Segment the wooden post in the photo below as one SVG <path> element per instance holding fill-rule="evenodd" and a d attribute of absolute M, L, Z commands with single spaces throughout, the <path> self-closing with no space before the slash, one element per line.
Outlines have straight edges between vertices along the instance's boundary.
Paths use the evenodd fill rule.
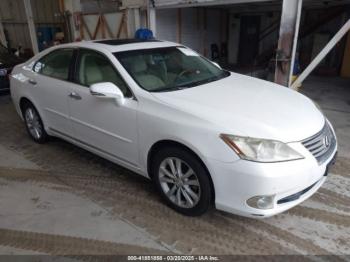
<path fill-rule="evenodd" d="M 95 40 L 97 36 L 100 26 L 101 22 L 101 18 L 99 15 L 98 19 L 97 24 L 95 28 L 94 32 L 92 36 L 92 40 Z"/>
<path fill-rule="evenodd" d="M 124 21 L 125 20 L 124 26 L 124 30 L 126 38 L 130 37 L 129 36 L 129 30 L 128 25 L 129 15 L 128 15 L 129 13 L 128 12 L 130 11 L 126 10 L 125 11 Z"/>
<path fill-rule="evenodd" d="M 79 29 L 80 33 L 80 40 L 84 40 L 85 38 L 84 30 L 85 24 L 84 18 L 82 13 L 79 14 L 80 25 Z M 91 37 L 90 38 L 91 40 Z"/>
<path fill-rule="evenodd" d="M 207 45 L 208 43 L 207 38 L 208 24 L 207 17 L 208 19 L 207 14 L 207 9 L 205 8 L 203 8 L 203 45 L 204 43 L 203 54 L 206 58 L 208 54 L 208 50 Z"/>
<path fill-rule="evenodd" d="M 176 41 L 179 43 L 183 42 L 182 41 L 182 15 L 180 7 L 178 10 L 177 8 L 177 28 Z"/>
<path fill-rule="evenodd" d="M 31 1 L 29 0 L 23 0 L 24 5 L 25 9 L 26 17 L 28 25 L 30 36 L 33 52 L 35 54 L 39 53 L 37 38 L 36 28 L 34 22 L 32 10 Z"/>
<path fill-rule="evenodd" d="M 1 16 L 0 17 L 0 42 L 3 46 L 7 47 L 7 42 L 3 27 Z"/>
<path fill-rule="evenodd" d="M 124 29 L 125 31 L 125 23 L 127 23 L 126 18 L 126 14 L 127 10 L 124 10 L 121 20 L 117 33 L 117 35 L 116 35 L 118 39 L 121 37 L 121 34 Z"/>
<path fill-rule="evenodd" d="M 103 39 L 107 38 L 106 37 L 105 22 L 106 21 L 102 18 L 104 18 L 103 15 L 104 14 L 100 14 L 99 16 L 101 28 L 102 36 Z"/>
<path fill-rule="evenodd" d="M 110 27 L 104 15 L 102 15 L 103 23 L 104 24 L 108 34 L 110 38 L 114 38 L 114 36 Z"/>
<path fill-rule="evenodd" d="M 298 1 L 297 12 L 296 23 L 295 27 L 293 44 L 292 51 L 290 66 L 289 71 L 289 79 L 287 79 L 288 83 L 288 87 L 291 87 L 294 68 L 296 56 L 297 47 L 299 32 L 301 16 L 302 8 L 302 0 L 300 0 Z"/>
<path fill-rule="evenodd" d="M 293 70 L 292 65 L 293 58 L 294 60 L 297 41 L 297 30 L 299 27 L 298 23 L 300 22 L 301 9 L 302 5 L 302 0 L 283 0 L 282 8 L 282 12 L 279 36 L 278 47 L 276 54 L 275 82 L 281 85 L 289 86 L 289 82 L 290 74 L 291 70 Z"/>
<path fill-rule="evenodd" d="M 85 21 L 84 16 L 81 12 L 80 15 L 80 23 L 81 21 L 80 30 L 81 40 L 84 40 L 84 29 L 85 29 L 91 41 L 92 39 L 93 41 L 93 36 Z"/>

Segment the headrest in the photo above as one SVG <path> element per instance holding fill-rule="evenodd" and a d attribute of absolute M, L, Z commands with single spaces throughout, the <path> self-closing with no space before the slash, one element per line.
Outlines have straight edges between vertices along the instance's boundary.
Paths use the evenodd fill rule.
<path fill-rule="evenodd" d="M 130 62 L 129 67 L 132 72 L 134 73 L 138 73 L 143 72 L 147 70 L 147 65 L 143 58 L 144 57 L 136 57 L 131 61 Z"/>
<path fill-rule="evenodd" d="M 102 71 L 101 73 L 102 68 L 98 66 L 94 58 L 94 57 L 88 55 L 84 57 L 85 67 L 85 76 L 84 74 L 85 80 L 85 84 L 90 85 L 96 83 L 102 82 L 103 78 Z"/>

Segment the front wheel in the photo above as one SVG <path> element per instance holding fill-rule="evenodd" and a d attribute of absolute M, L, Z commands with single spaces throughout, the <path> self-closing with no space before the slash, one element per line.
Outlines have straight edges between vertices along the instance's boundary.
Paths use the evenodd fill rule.
<path fill-rule="evenodd" d="M 209 175 L 207 171 L 197 157 L 188 151 L 181 148 L 173 147 L 175 148 L 165 148 L 156 153 L 152 167 L 152 176 L 157 188 L 165 202 L 171 207 L 182 214 L 190 216 L 199 216 L 207 211 L 211 204 L 212 193 Z"/>
<path fill-rule="evenodd" d="M 48 135 L 45 130 L 41 119 L 39 114 L 33 105 L 29 103 L 27 103 L 23 108 L 23 115 L 27 131 L 31 138 L 36 142 L 41 144 L 46 142 L 48 139 Z"/>

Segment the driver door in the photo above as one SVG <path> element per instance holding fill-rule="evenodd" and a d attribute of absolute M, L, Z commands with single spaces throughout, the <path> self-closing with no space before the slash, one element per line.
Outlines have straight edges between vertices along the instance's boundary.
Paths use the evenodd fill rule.
<path fill-rule="evenodd" d="M 137 168 L 139 160 L 138 156 L 137 113 L 138 103 L 133 97 L 128 87 L 111 62 L 104 54 L 92 50 L 82 49 L 79 52 L 77 63 L 72 95 L 69 100 L 71 115 L 71 121 L 75 136 L 81 143 L 101 153 L 124 163 L 131 167 Z M 111 82 L 120 88 L 126 98 L 125 102 L 122 106 L 118 106 L 114 99 L 97 97 L 91 94 L 89 87 L 94 83 Z"/>

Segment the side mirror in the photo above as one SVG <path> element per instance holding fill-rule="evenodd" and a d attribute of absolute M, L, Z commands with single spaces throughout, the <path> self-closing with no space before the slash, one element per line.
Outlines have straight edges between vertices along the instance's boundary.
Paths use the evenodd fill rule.
<path fill-rule="evenodd" d="M 123 105 L 125 100 L 124 96 L 121 90 L 114 84 L 110 82 L 105 82 L 101 83 L 97 83 L 90 86 L 90 91 L 91 95 L 102 98 L 111 98 L 115 99 L 116 103 L 119 105 Z"/>

